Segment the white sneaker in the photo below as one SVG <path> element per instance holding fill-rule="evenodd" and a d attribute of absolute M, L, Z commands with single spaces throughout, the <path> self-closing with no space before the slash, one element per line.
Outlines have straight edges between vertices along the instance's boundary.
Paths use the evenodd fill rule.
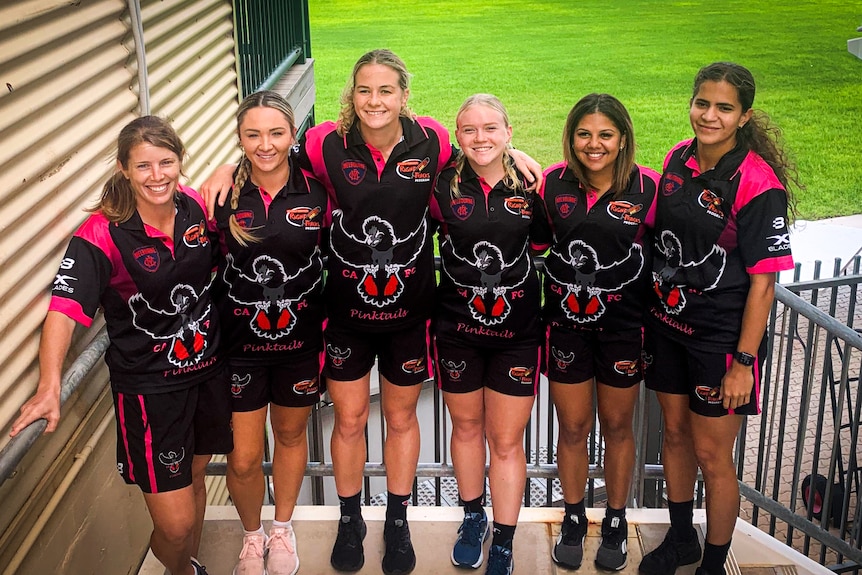
<path fill-rule="evenodd" d="M 266 546 L 266 567 L 268 575 L 295 575 L 299 569 L 299 561 L 295 534 L 291 527 L 280 528 L 274 527 L 270 529 L 269 536 Z"/>
<path fill-rule="evenodd" d="M 264 564 L 264 557 L 266 545 L 266 537 L 264 534 L 254 533 L 243 537 L 243 546 L 239 556 L 239 560 L 233 571 L 233 575 L 266 575 Z"/>

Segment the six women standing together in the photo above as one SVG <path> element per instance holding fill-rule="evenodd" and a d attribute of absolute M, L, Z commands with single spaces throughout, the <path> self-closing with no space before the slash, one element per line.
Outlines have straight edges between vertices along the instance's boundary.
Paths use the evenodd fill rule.
<path fill-rule="evenodd" d="M 627 565 L 625 508 L 634 464 L 633 414 L 641 378 L 657 393 L 664 417 L 663 449 L 672 528 L 661 546 L 646 555 L 638 570 L 662 575 L 702 557 L 692 522 L 692 491 L 699 465 L 706 485 L 707 535 L 699 575 L 722 575 L 739 502 L 731 450 L 743 415 L 758 413 L 758 384 L 776 272 L 793 267 L 787 237 L 789 193 L 795 174 L 761 113 L 753 111 L 754 80 L 745 68 L 724 62 L 705 67 L 696 78 L 689 114 L 695 136 L 670 151 L 662 175 L 634 163 L 635 137 L 629 113 L 615 97 L 591 93 L 572 107 L 563 132 L 563 161 L 538 177 L 536 164 L 509 146 L 513 129 L 501 101 L 485 93 L 469 97 L 456 116 L 458 151 L 441 125 L 408 110 L 409 76 L 400 58 L 384 49 L 360 57 L 343 95 L 340 119 L 309 129 L 296 149 L 293 112 L 279 95 L 265 91 L 245 98 L 236 117 L 243 156 L 239 165 L 224 168 L 205 187 L 229 180 L 230 202 L 216 208 L 211 241 L 219 247 L 217 284 L 178 283 L 163 306 L 133 279 L 111 289 L 112 268 L 122 263 L 99 228 L 86 222 L 69 249 L 108 275 L 80 305 L 56 289 L 43 338 L 66 343 L 40 352 L 44 380 L 13 426 L 13 435 L 38 417 L 48 417 L 50 430 L 59 416 L 54 377 L 71 337 L 72 322 L 91 318 L 97 304 L 128 311 L 107 318 L 114 348 L 123 341 L 123 323 L 163 340 L 172 336 L 156 322 L 171 310 L 179 316 L 202 315 L 172 337 L 169 356 L 192 365 L 226 365 L 231 395 L 234 451 L 229 456 L 228 485 L 246 534 L 235 574 L 296 574 L 300 564 L 290 521 L 307 460 L 306 420 L 325 383 L 336 413 L 330 448 L 342 514 L 330 562 L 341 572 L 362 569 L 365 532 L 360 504 L 372 365 L 377 361 L 386 434 L 384 455 L 387 471 L 384 574 L 409 574 L 416 564 L 406 513 L 419 454 L 418 386 L 434 372 L 453 420 L 452 457 L 464 514 L 450 559 L 456 566 L 478 568 L 484 562 L 483 543 L 491 530 L 484 510 L 486 441 L 494 519 L 486 574 L 513 572 L 512 544 L 526 476 L 523 438 L 541 371 L 547 375 L 559 419 L 558 468 L 567 508 L 552 559 L 574 570 L 581 565 L 586 525 L 584 499 L 594 398 L 607 448 L 604 461 L 608 500 L 596 565 L 618 571 Z M 199 542 L 196 507 L 203 491 L 196 489 L 188 500 L 189 525 L 173 528 L 160 499 L 145 494 L 154 522 L 153 549 L 173 573 L 205 572 L 192 557 Z M 263 434 L 268 409 L 274 436 L 275 520 L 267 536 L 261 525 Z M 155 209 L 150 182 L 135 188 L 133 215 L 152 238 L 175 227 Z M 205 350 L 214 348 L 215 318 L 201 324 L 211 290 L 222 319 L 223 340 L 217 359 Z M 122 353 L 110 365 L 119 414 L 128 412 L 123 363 Z M 436 295 L 431 233 L 439 226 L 441 269 Z M 531 256 L 546 249 L 542 312 L 540 284 Z M 151 490 L 130 474 L 134 453 L 117 453 L 125 478 Z M 188 451 L 202 454 L 230 451 L 223 443 L 201 447 L 185 439 Z M 171 207 L 189 205 L 183 188 L 169 182 Z M 194 412 L 183 399 L 158 395 L 163 404 Z M 205 392 L 203 375 L 175 387 Z M 226 415 L 204 414 L 200 424 L 225 425 Z M 153 260 L 136 253 L 129 255 L 144 271 Z M 205 247 L 208 234 L 202 221 L 194 238 Z M 128 152 L 122 152 L 118 174 L 128 175 Z M 147 385 L 129 390 L 144 394 L 168 390 Z M 183 150 L 164 145 L 179 162 Z M 132 428 L 118 414 L 118 430 Z M 324 283 L 322 253 L 329 255 Z M 158 265 L 161 243 L 151 253 Z"/>

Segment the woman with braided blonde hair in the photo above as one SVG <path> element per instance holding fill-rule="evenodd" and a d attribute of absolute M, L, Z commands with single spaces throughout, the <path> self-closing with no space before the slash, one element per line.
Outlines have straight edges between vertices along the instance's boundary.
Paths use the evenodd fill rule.
<path fill-rule="evenodd" d="M 245 531 L 242 551 L 233 575 L 293 575 L 299 568 L 295 537 L 290 522 L 307 461 L 306 423 L 312 406 L 319 400 L 323 317 L 321 243 L 331 215 L 325 188 L 295 164 L 290 153 L 295 143 L 294 115 L 288 103 L 277 92 L 260 91 L 245 98 L 237 111 L 237 130 L 243 155 L 234 173 L 234 183 L 229 202 L 214 211 L 225 260 L 220 268 L 221 293 L 218 301 L 226 332 L 224 351 L 230 368 L 235 449 L 228 459 L 227 484 Z M 275 440 L 273 455 L 275 519 L 267 537 L 260 521 L 265 488 L 262 466 L 267 406 Z"/>

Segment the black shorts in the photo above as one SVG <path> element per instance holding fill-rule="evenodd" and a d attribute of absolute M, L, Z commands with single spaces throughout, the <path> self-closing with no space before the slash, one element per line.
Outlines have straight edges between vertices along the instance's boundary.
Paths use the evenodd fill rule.
<path fill-rule="evenodd" d="M 615 331 L 609 331 L 589 329 L 576 329 L 549 326 L 546 331 L 546 339 L 543 370 L 550 381 L 567 384 L 579 383 L 595 379 L 603 384 L 619 388 L 629 388 L 638 384 L 642 379 L 642 356 L 643 333 L 641 328 Z"/>
<path fill-rule="evenodd" d="M 474 347 L 434 338 L 434 358 L 439 387 L 445 392 L 454 393 L 468 393 L 486 387 L 507 396 L 531 397 L 536 395 L 539 377 L 539 368 L 541 357 L 541 350 L 538 344 L 501 349 Z"/>
<path fill-rule="evenodd" d="M 176 490 L 192 485 L 192 456 L 198 455 L 231 453 L 233 446 L 230 395 L 226 368 L 219 368 L 211 377 L 192 387 L 172 392 L 139 395 L 113 392 L 117 428 L 117 469 L 127 484 L 137 484 L 144 493 L 158 493 Z"/>
<path fill-rule="evenodd" d="M 762 340 L 753 367 L 754 382 L 749 401 L 745 404 L 733 410 L 724 409 L 719 398 L 722 379 L 733 361 L 733 354 L 722 352 L 706 352 L 684 345 L 655 329 L 647 328 L 645 335 L 644 350 L 645 378 L 646 387 L 657 392 L 689 396 L 689 409 L 700 415 L 711 417 L 718 417 L 730 414 L 745 415 L 755 415 L 760 413 L 759 393 L 761 384 L 762 364 L 766 354 L 766 338 Z"/>
<path fill-rule="evenodd" d="M 383 333 L 372 333 L 334 326 L 330 323 L 323 332 L 326 349 L 326 359 L 323 373 L 326 378 L 338 381 L 351 381 L 359 379 L 368 374 L 377 358 L 379 373 L 395 386 L 412 386 L 430 379 L 429 332 L 430 321 L 424 321 L 399 331 Z"/>
<path fill-rule="evenodd" d="M 321 380 L 320 375 L 323 356 L 322 351 L 304 354 L 276 365 L 264 366 L 252 366 L 234 365 L 229 361 L 231 399 L 233 412 L 248 412 L 257 410 L 266 406 L 270 403 L 284 407 L 305 407 L 314 405 L 319 401 L 321 392 Z"/>

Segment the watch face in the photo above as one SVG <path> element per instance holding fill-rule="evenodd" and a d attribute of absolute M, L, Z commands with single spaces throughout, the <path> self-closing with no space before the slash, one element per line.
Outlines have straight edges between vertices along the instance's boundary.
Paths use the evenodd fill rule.
<path fill-rule="evenodd" d="M 754 364 L 755 358 L 753 355 L 743 352 L 737 351 L 734 355 L 734 359 L 741 364 L 745 366 L 751 366 Z"/>

